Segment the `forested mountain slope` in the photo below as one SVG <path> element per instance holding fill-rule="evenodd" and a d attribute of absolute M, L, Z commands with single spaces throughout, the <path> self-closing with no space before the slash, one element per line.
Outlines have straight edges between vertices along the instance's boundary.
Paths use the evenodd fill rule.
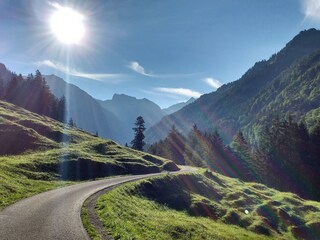
<path fill-rule="evenodd" d="M 269 60 L 258 62 L 250 69 L 237 81 L 224 85 L 215 92 L 204 95 L 194 102 L 177 112 L 163 118 L 159 124 L 157 124 L 147 131 L 147 142 L 151 143 L 165 137 L 174 124 L 177 129 L 186 134 L 190 131 L 193 124 L 197 124 L 198 128 L 204 130 L 211 130 L 218 128 L 228 143 L 239 129 L 244 128 L 251 141 L 255 140 L 256 136 L 260 131 L 261 122 L 268 122 L 273 116 L 278 115 L 282 117 L 291 114 L 297 118 L 294 120 L 306 120 L 309 127 L 312 127 L 319 112 L 320 100 L 320 86 L 319 81 L 320 73 L 319 69 L 320 43 L 320 31 L 313 29 L 301 32 L 295 37 L 278 53 L 273 55 Z"/>

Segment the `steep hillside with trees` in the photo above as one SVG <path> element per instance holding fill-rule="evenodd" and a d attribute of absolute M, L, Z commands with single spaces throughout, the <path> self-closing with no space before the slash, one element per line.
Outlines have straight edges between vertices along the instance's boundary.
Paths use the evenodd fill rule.
<path fill-rule="evenodd" d="M 191 129 L 193 124 L 197 124 L 198 128 L 202 130 L 212 130 L 218 128 L 223 138 L 229 143 L 240 128 L 244 128 L 244 133 L 249 139 L 251 143 L 257 141 L 257 137 L 261 131 L 261 126 L 265 123 L 270 123 L 270 120 L 277 114 L 284 117 L 289 114 L 293 115 L 296 121 L 306 120 L 309 127 L 313 126 L 315 122 L 314 118 L 319 115 L 317 110 L 320 105 L 320 83 L 319 79 L 320 73 L 319 69 L 320 43 L 320 31 L 313 29 L 303 31 L 294 38 L 278 53 L 273 55 L 269 60 L 258 62 L 250 69 L 237 81 L 224 85 L 215 92 L 204 95 L 194 102 L 181 110 L 162 119 L 160 123 L 154 126 L 146 132 L 146 142 L 151 143 L 160 139 L 164 139 L 167 134 L 173 125 L 186 136 Z"/>
<path fill-rule="evenodd" d="M 31 74 L 24 78 L 20 75 L 18 75 L 11 73 L 4 67 L 2 67 L 0 75 L 5 77 L 6 80 L 2 80 L 5 78 L 0 78 L 0 99 L 14 104 L 36 113 L 50 117 L 62 122 L 65 122 L 66 110 L 66 100 L 63 94 L 60 98 L 56 98 L 51 92 L 44 77 L 42 75 L 37 69 L 35 75 Z"/>
<path fill-rule="evenodd" d="M 290 115 L 287 119 L 282 119 L 275 117 L 270 125 L 265 125 L 259 136 L 259 140 L 255 145 L 251 145 L 242 132 L 240 131 L 235 135 L 230 145 L 226 147 L 216 129 L 214 132 L 201 132 L 195 124 L 189 134 L 185 137 L 181 134 L 173 127 L 166 138 L 151 145 L 148 151 L 153 154 L 171 159 L 177 163 L 203 167 L 207 167 L 216 172 L 222 173 L 227 176 L 239 178 L 245 181 L 250 181 L 259 182 L 282 191 L 288 191 L 293 192 L 304 198 L 318 200 L 320 200 L 320 194 L 317 187 L 320 181 L 320 121 L 312 128 L 308 130 L 304 122 L 296 123 Z"/>

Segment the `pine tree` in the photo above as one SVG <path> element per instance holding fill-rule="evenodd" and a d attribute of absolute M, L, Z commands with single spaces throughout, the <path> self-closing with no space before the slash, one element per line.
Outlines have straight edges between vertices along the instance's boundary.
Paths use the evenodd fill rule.
<path fill-rule="evenodd" d="M 136 127 L 132 128 L 134 131 L 134 138 L 131 142 L 132 146 L 132 148 L 137 150 L 142 151 L 145 144 L 144 140 L 145 136 L 144 137 L 144 132 L 146 128 L 145 127 L 145 122 L 142 116 L 138 116 L 140 117 L 137 117 L 135 124 Z"/>
<path fill-rule="evenodd" d="M 185 144 L 185 140 L 182 135 L 178 132 L 174 125 L 173 125 L 167 137 L 164 142 L 165 142 L 165 146 L 168 153 L 167 156 L 163 156 L 165 157 L 172 160 L 178 164 L 180 164 L 184 165 L 185 163 L 184 156 Z"/>
<path fill-rule="evenodd" d="M 20 78 L 16 75 L 15 74 L 9 83 L 6 89 L 4 96 L 4 100 L 9 102 L 20 106 L 18 99 L 20 98 L 21 93 L 20 89 L 21 89 L 22 82 Z"/>
<path fill-rule="evenodd" d="M 245 180 L 252 180 L 252 177 L 257 174 L 255 174 L 253 169 L 254 169 L 253 161 L 250 152 L 250 147 L 243 134 L 240 130 L 234 138 L 231 144 L 231 148 L 234 150 L 236 157 L 240 160 L 239 164 L 242 165 L 242 169 L 246 172 L 240 173 L 239 173 L 241 178 Z"/>
<path fill-rule="evenodd" d="M 74 127 L 75 125 L 74 121 L 72 117 L 71 116 L 68 122 L 68 124 L 70 127 Z"/>
<path fill-rule="evenodd" d="M 185 156 L 184 156 L 186 163 L 186 164 L 193 165 L 199 167 L 208 167 L 208 165 L 206 160 L 204 156 L 205 150 L 205 148 L 203 138 L 203 134 L 198 128 L 196 124 L 194 124 L 192 129 L 188 135 L 186 143 L 185 152 Z"/>
<path fill-rule="evenodd" d="M 66 100 L 65 96 L 62 96 L 58 101 L 57 105 L 56 116 L 57 120 L 61 122 L 66 122 L 65 115 L 66 117 Z"/>

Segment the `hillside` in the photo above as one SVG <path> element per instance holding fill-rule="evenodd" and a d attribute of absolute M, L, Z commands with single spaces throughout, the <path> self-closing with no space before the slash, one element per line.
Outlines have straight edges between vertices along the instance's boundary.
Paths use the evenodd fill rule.
<path fill-rule="evenodd" d="M 312 201 L 306 201 L 291 193 L 280 192 L 257 183 L 246 183 L 208 171 L 201 170 L 195 173 L 162 176 L 151 179 L 124 185 L 106 194 L 98 199 L 96 210 L 103 224 L 115 239 L 317 239 L 320 235 L 320 203 Z"/>
<path fill-rule="evenodd" d="M 75 181 L 92 179 L 114 175 L 159 172 L 163 170 L 177 170 L 178 168 L 171 161 L 127 148 L 121 146 L 110 140 L 105 140 L 73 127 L 70 127 L 47 117 L 41 116 L 0 100 L 0 204 L 0 208 L 11 204 L 19 199 L 63 185 L 68 184 L 66 181 Z"/>
<path fill-rule="evenodd" d="M 269 122 L 272 117 L 278 114 L 283 117 L 291 113 L 297 121 L 304 120 L 309 123 L 309 127 L 313 127 L 315 115 L 319 112 L 317 109 L 320 105 L 320 83 L 319 79 L 320 73 L 319 69 L 320 31 L 313 29 L 300 32 L 278 53 L 273 55 L 269 60 L 258 62 L 242 76 L 239 80 L 222 86 L 215 92 L 207 94 L 202 96 L 194 102 L 179 111 L 164 118 L 157 124 L 147 131 L 147 142 L 151 143 L 164 138 L 174 124 L 178 130 L 187 134 L 195 122 L 201 130 L 212 130 L 217 127 L 223 135 L 224 139 L 229 142 L 237 131 L 241 128 L 245 128 L 245 132 L 252 142 L 255 140 L 260 131 L 261 124 Z"/>
<path fill-rule="evenodd" d="M 133 139 L 133 135 L 132 128 L 137 117 L 140 116 L 144 117 L 146 129 L 150 127 L 159 121 L 166 115 L 157 104 L 147 99 L 138 99 L 134 97 L 128 96 L 124 94 L 114 94 L 112 100 L 99 101 L 102 107 L 114 114 L 117 118 L 121 120 L 121 123 L 119 123 L 119 128 L 123 130 L 123 134 L 122 138 L 120 142 L 122 143 L 129 142 Z"/>
<path fill-rule="evenodd" d="M 189 104 L 194 102 L 196 100 L 193 97 L 188 100 L 188 101 L 175 104 L 167 108 L 162 109 L 167 115 L 171 114 L 177 111 L 178 111 Z"/>
<path fill-rule="evenodd" d="M 10 71 L 8 70 L 7 69 L 5 65 L 1 63 L 0 64 L 0 80 L 2 80 L 5 85 L 12 79 L 12 75 Z"/>

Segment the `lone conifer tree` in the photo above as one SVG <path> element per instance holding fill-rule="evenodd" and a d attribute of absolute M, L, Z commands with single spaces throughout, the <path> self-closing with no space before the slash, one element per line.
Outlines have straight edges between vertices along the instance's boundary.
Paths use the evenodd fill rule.
<path fill-rule="evenodd" d="M 144 135 L 145 127 L 145 122 L 142 116 L 138 116 L 140 117 L 137 117 L 135 124 L 136 127 L 133 128 L 134 132 L 134 138 L 131 142 L 132 146 L 132 148 L 137 150 L 142 151 L 145 144 L 145 142 L 143 141 L 145 137 Z"/>
<path fill-rule="evenodd" d="M 75 127 L 75 124 L 72 117 L 70 117 L 68 124 L 70 127 Z"/>

